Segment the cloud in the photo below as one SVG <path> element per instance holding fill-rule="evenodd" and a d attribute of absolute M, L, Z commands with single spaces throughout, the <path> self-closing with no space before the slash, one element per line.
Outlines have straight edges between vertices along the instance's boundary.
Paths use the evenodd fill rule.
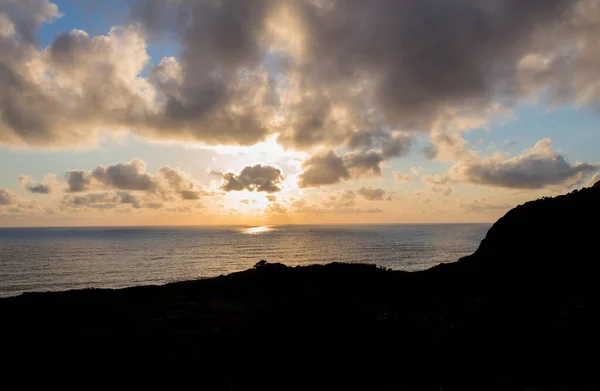
<path fill-rule="evenodd" d="M 10 0 L 0 3 L 0 13 L 3 17 L 0 39 L 0 50 L 3 54 L 0 64 L 0 88 L 3 92 L 0 102 L 0 144 L 27 146 L 69 146 L 93 142 L 102 127 L 118 130 L 142 124 L 154 107 L 151 86 L 147 80 L 139 76 L 149 59 L 145 49 L 145 40 L 134 26 L 113 28 L 106 36 L 90 37 L 83 31 L 77 30 L 59 35 L 45 50 L 37 50 L 34 40 L 40 26 L 59 16 L 57 6 L 45 0 L 25 1 Z"/>
<path fill-rule="evenodd" d="M 147 167 L 144 161 L 136 158 L 128 162 L 105 167 L 101 166 L 96 167 L 92 173 L 93 177 L 107 187 L 115 189 L 124 190 L 151 191 L 158 188 L 158 184 L 155 177 L 146 172 Z"/>
<path fill-rule="evenodd" d="M 303 165 L 304 169 L 303 173 L 299 177 L 299 187 L 303 188 L 310 187 L 316 187 L 338 183 L 342 180 L 350 178 L 350 174 L 345 162 L 344 159 L 336 155 L 333 151 L 330 151 L 326 154 L 313 156 L 306 160 Z"/>
<path fill-rule="evenodd" d="M 92 193 L 81 195 L 64 195 L 60 201 L 60 205 L 64 208 L 79 208 L 102 209 L 112 209 L 116 208 L 120 205 L 130 205 L 134 208 L 151 208 L 155 209 L 163 206 L 163 204 L 153 201 L 147 197 L 143 198 L 130 192 L 118 191 L 112 191 L 114 192 Z"/>
<path fill-rule="evenodd" d="M 379 201 L 383 200 L 387 201 L 391 201 L 391 195 L 384 190 L 379 188 L 371 187 L 366 187 L 364 186 L 356 190 L 356 193 L 361 196 L 365 199 L 371 201 Z"/>
<path fill-rule="evenodd" d="M 458 133 L 448 133 L 437 131 L 435 131 L 430 134 L 430 139 L 431 145 L 427 146 L 423 150 L 427 159 L 432 160 L 436 159 L 442 161 L 446 161 L 453 162 L 468 153 L 466 146 L 466 142 Z"/>
<path fill-rule="evenodd" d="M 8 190 L 4 189 L 0 189 L 0 212 L 6 213 L 17 214 L 39 214 L 45 211 L 48 213 L 52 212 L 50 208 L 43 208 L 36 200 L 28 201 L 21 198 L 15 194 Z"/>
<path fill-rule="evenodd" d="M 179 194 L 183 200 L 197 200 L 204 196 L 210 194 L 202 189 L 200 185 L 186 173 L 177 168 L 165 167 L 161 167 L 159 170 L 159 176 L 167 183 L 167 187 L 172 191 Z"/>
<path fill-rule="evenodd" d="M 73 193 L 84 192 L 92 189 L 96 185 L 96 180 L 91 172 L 83 170 L 70 170 L 65 174 L 65 178 L 67 183 L 67 191 Z"/>
<path fill-rule="evenodd" d="M 265 209 L 265 213 L 272 214 L 282 214 L 287 213 L 287 209 L 280 204 L 278 203 L 270 203 Z"/>
<path fill-rule="evenodd" d="M 327 208 L 337 209 L 350 208 L 354 207 L 355 205 L 356 192 L 350 189 L 346 189 L 341 192 L 341 194 L 335 195 L 330 196 L 328 200 L 323 201 L 322 205 Z"/>
<path fill-rule="evenodd" d="M 357 194 L 354 190 L 346 189 L 337 194 L 329 196 L 329 198 L 318 204 L 309 205 L 306 200 L 300 200 L 294 201 L 291 205 L 291 211 L 295 213 L 316 214 L 348 214 L 371 213 L 380 213 L 384 211 L 378 208 L 364 209 L 356 208 L 356 198 Z"/>
<path fill-rule="evenodd" d="M 412 136 L 404 133 L 390 137 L 390 139 L 385 141 L 382 148 L 382 154 L 385 159 L 397 157 L 402 157 L 408 154 L 411 149 L 413 144 L 413 140 Z"/>
<path fill-rule="evenodd" d="M 133 4 L 131 25 L 113 27 L 106 35 L 92 37 L 80 29 L 61 34 L 47 47 L 39 50 L 33 43 L 41 25 L 61 16 L 57 6 L 46 0 L 4 0 L 0 5 L 0 91 L 0 144 L 62 147 L 94 142 L 100 131 L 130 131 L 145 138 L 194 141 L 210 144 L 250 145 L 277 134 L 282 145 L 312 152 L 345 146 L 351 153 L 377 149 L 383 160 L 405 155 L 410 150 L 408 139 L 386 129 L 431 131 L 433 145 L 428 154 L 442 160 L 454 154 L 443 134 L 453 137 L 459 132 L 478 127 L 501 108 L 509 108 L 545 89 L 551 103 L 598 104 L 600 100 L 597 33 L 600 11 L 595 0 L 531 0 L 526 3 L 472 0 L 456 2 L 424 1 L 305 1 L 259 0 L 253 1 L 139 0 Z M 171 37 L 181 50 L 177 58 L 149 59 L 147 43 Z"/>
<path fill-rule="evenodd" d="M 452 182 L 450 178 L 442 175 L 437 174 L 435 175 L 422 177 L 421 180 L 424 184 L 431 186 L 438 186 L 450 184 Z"/>
<path fill-rule="evenodd" d="M 228 173 L 222 174 L 224 181 L 224 183 L 221 188 L 226 192 L 235 191 L 242 191 L 244 190 L 271 193 L 280 192 L 281 188 L 277 186 L 282 182 L 283 178 L 280 169 L 270 166 L 264 166 L 257 164 L 258 165 L 244 167 L 239 175 Z"/>
<path fill-rule="evenodd" d="M 450 170 L 450 177 L 455 180 L 480 185 L 516 189 L 541 189 L 551 186 L 572 186 L 580 182 L 587 176 L 599 170 L 600 166 L 586 163 L 569 163 L 564 155 L 557 151 L 553 150 L 551 140 L 543 139 L 536 143 L 534 147 L 525 150 L 523 154 L 511 158 L 507 158 L 500 154 L 485 158 L 481 158 L 473 154 L 468 158 L 458 162 Z"/>
<path fill-rule="evenodd" d="M 409 153 L 413 145 L 414 140 L 412 135 L 406 132 L 401 132 L 371 131 L 363 129 L 350 134 L 345 146 L 352 150 L 360 150 L 366 152 L 375 148 L 379 148 L 381 156 L 385 159 L 388 159 L 405 156 Z"/>
<path fill-rule="evenodd" d="M 435 174 L 437 175 L 426 176 L 422 176 L 421 180 L 429 189 L 432 195 L 437 196 L 444 196 L 446 197 L 452 195 L 453 189 L 449 185 L 453 183 L 452 179 L 446 175 Z"/>
<path fill-rule="evenodd" d="M 159 195 L 165 199 L 175 196 L 183 200 L 197 200 L 210 193 L 204 190 L 201 185 L 186 173 L 179 169 L 166 166 L 159 168 L 157 175 L 148 173 L 146 164 L 143 160 L 135 158 L 128 162 L 107 166 L 98 166 L 91 171 L 81 170 L 72 170 L 67 172 L 65 176 L 67 184 L 66 192 L 75 193 L 110 189 L 114 190 L 137 191 Z"/>
<path fill-rule="evenodd" d="M 110 166 L 97 166 L 93 171 L 78 170 L 68 171 L 65 176 L 67 183 L 69 192 L 83 192 L 101 188 L 123 190 L 148 191 L 156 190 L 159 186 L 157 178 L 146 172 L 146 163 L 142 160 L 137 158 L 125 163 L 120 163 Z"/>
<path fill-rule="evenodd" d="M 270 202 L 276 202 L 277 198 L 276 196 L 268 195 L 265 198 Z"/>
<path fill-rule="evenodd" d="M 28 191 L 35 194 L 50 194 L 58 185 L 56 181 L 56 175 L 50 174 L 45 177 L 41 183 L 35 183 L 30 177 L 23 175 L 19 175 L 18 179 L 21 185 Z"/>
<path fill-rule="evenodd" d="M 449 196 L 452 194 L 453 190 L 452 188 L 448 187 L 433 187 L 431 190 L 434 194 L 444 196 Z"/>
<path fill-rule="evenodd" d="M 353 178 L 357 178 L 375 176 L 381 176 L 381 165 L 384 159 L 384 154 L 376 151 L 368 151 L 366 152 L 353 152 L 346 155 L 344 157 L 346 164 Z"/>
<path fill-rule="evenodd" d="M 404 182 L 408 182 L 412 181 L 412 176 L 409 174 L 405 174 L 399 171 L 393 171 L 393 177 L 395 181 L 400 183 Z"/>
<path fill-rule="evenodd" d="M 9 205 L 13 205 L 19 202 L 19 197 L 15 194 L 5 189 L 0 189 L 0 205 L 5 206 Z"/>
<path fill-rule="evenodd" d="M 306 160 L 303 164 L 304 171 L 299 175 L 299 187 L 304 188 L 335 184 L 348 179 L 355 179 L 366 177 L 381 176 L 381 165 L 384 160 L 383 154 L 378 151 L 369 150 L 365 152 L 352 152 L 340 157 L 332 151 L 326 153 L 313 156 Z"/>

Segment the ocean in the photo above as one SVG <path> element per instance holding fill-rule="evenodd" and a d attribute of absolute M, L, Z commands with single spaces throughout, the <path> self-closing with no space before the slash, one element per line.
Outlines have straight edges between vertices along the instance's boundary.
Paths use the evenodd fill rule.
<path fill-rule="evenodd" d="M 397 270 L 413 271 L 426 269 L 440 263 L 452 262 L 475 251 L 489 228 L 490 224 L 430 224 L 426 225 L 347 225 L 343 226 L 305 225 L 246 227 L 145 227 L 35 228 L 0 228 L 0 298 L 32 291 L 53 291 L 88 288 L 118 288 L 142 285 L 156 285 L 177 281 L 211 277 L 251 268 L 257 261 L 279 262 L 292 266 L 334 262 L 369 263 Z"/>

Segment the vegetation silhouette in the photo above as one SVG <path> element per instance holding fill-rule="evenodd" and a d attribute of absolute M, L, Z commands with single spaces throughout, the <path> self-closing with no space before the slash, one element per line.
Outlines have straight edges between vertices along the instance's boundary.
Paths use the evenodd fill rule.
<path fill-rule="evenodd" d="M 114 365 L 193 365 L 195 383 L 209 389 L 556 389 L 588 388 L 597 387 L 600 344 L 600 303 L 597 247 L 600 216 L 600 185 L 552 198 L 545 198 L 516 207 L 495 223 L 475 253 L 452 264 L 443 264 L 426 271 L 412 273 L 388 270 L 371 265 L 336 263 L 295 268 L 260 260 L 253 269 L 216 278 L 118 290 L 92 289 L 53 293 L 30 293 L 0 301 L 0 329 L 4 354 L 12 363 L 33 365 L 33 357 L 56 357 L 54 364 L 72 367 L 110 362 Z"/>

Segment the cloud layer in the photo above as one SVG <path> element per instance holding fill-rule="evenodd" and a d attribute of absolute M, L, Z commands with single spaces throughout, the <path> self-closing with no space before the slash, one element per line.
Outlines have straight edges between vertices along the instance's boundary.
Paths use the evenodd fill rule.
<path fill-rule="evenodd" d="M 596 36 L 600 14 L 597 0 L 533 0 L 523 4 L 511 1 L 467 0 L 461 2 L 360 0 L 293 1 L 277 0 L 236 1 L 146 0 L 136 1 L 129 24 L 113 28 L 104 36 L 92 37 L 79 29 L 57 36 L 49 46 L 39 51 L 33 40 L 40 26 L 60 17 L 60 10 L 48 0 L 31 1 L 7 0 L 0 4 L 0 49 L 4 54 L 0 62 L 0 143 L 13 145 L 62 146 L 91 142 L 100 129 L 128 130 L 149 138 L 192 140 L 213 144 L 253 144 L 277 133 L 282 144 L 299 149 L 344 145 L 351 150 L 380 149 L 383 160 L 407 153 L 406 139 L 391 133 L 387 129 L 442 131 L 468 128 L 499 106 L 509 107 L 546 87 L 553 101 L 598 102 L 599 55 Z M 166 37 L 175 38 L 181 50 L 177 57 L 154 59 L 154 65 L 149 65 L 148 42 Z"/>

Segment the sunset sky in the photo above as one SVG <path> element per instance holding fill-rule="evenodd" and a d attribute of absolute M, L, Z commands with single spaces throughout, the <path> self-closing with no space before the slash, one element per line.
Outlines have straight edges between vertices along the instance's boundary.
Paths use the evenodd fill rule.
<path fill-rule="evenodd" d="M 0 226 L 246 224 L 491 222 L 526 200 L 563 193 L 600 181 L 600 0 L 458 0 L 343 0 L 173 0 L 97 1 L 0 0 Z"/>

